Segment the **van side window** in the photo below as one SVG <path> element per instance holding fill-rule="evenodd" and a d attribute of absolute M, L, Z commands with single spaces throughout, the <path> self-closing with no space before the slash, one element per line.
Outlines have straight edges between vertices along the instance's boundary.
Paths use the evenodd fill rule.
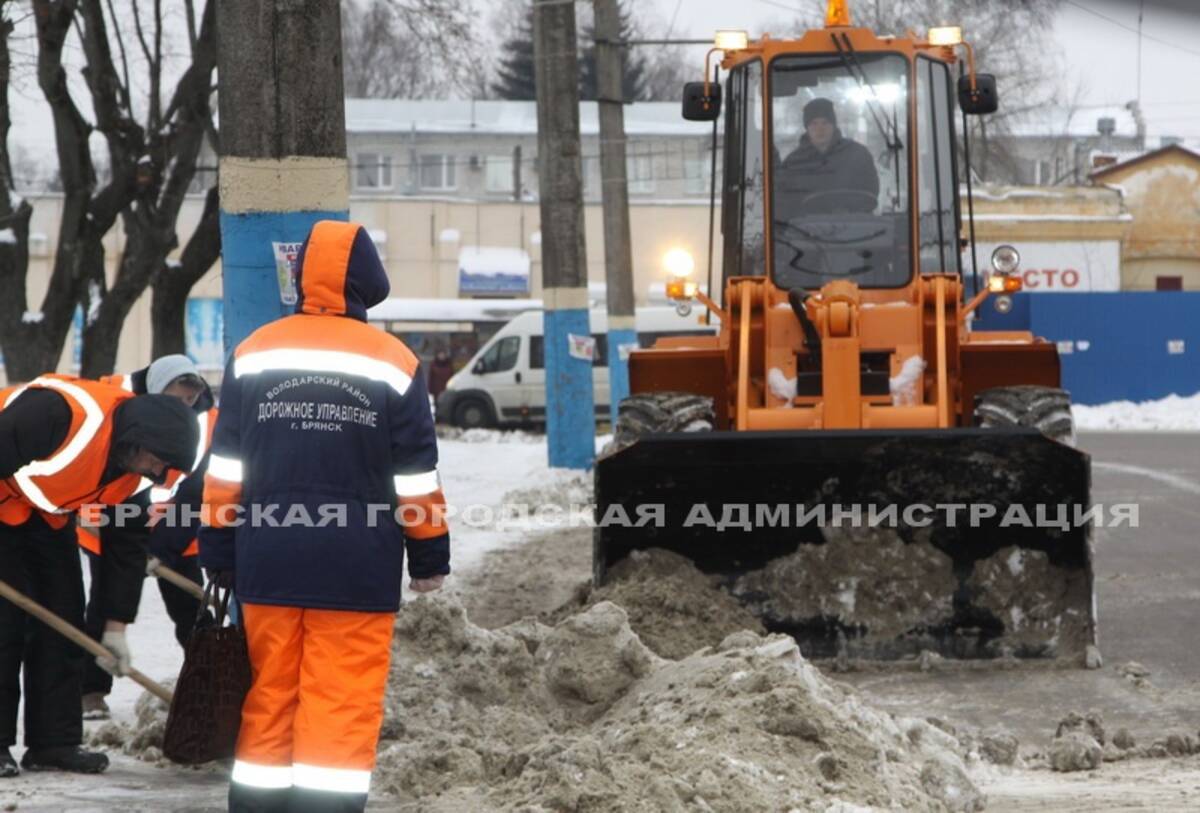
<path fill-rule="evenodd" d="M 510 336 L 503 338 L 491 346 L 480 359 L 481 368 L 480 373 L 494 373 L 507 371 L 516 366 L 520 347 L 520 336 Z"/>
<path fill-rule="evenodd" d="M 529 349 L 530 356 L 529 361 L 529 366 L 531 370 L 537 370 L 544 369 L 544 337 L 539 335 L 530 336 Z"/>

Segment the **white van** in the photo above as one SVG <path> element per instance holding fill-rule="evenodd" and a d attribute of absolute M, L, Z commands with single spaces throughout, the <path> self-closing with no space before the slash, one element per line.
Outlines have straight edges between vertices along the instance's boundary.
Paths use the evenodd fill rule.
<path fill-rule="evenodd" d="M 439 421 L 466 428 L 543 423 L 545 419 L 545 388 L 543 311 L 537 310 L 521 313 L 501 328 L 449 382 L 437 399 L 436 412 Z M 651 347 L 658 338 L 667 336 L 710 335 L 717 333 L 718 324 L 705 325 L 700 321 L 703 309 L 694 307 L 689 315 L 683 317 L 672 307 L 636 308 L 635 323 L 640 347 Z M 591 310 L 590 329 L 595 342 L 593 369 L 594 397 L 597 419 L 607 419 L 610 411 L 608 370 L 607 313 L 603 310 Z"/>

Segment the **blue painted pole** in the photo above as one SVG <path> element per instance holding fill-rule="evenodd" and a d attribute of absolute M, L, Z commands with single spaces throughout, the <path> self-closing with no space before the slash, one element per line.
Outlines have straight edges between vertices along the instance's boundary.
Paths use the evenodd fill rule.
<path fill-rule="evenodd" d="M 589 314 L 585 290 L 584 307 L 547 307 L 544 313 L 544 334 L 545 338 L 547 423 L 549 462 L 550 466 L 577 469 L 588 469 L 593 465 L 595 426 L 592 361 L 570 352 L 574 341 L 578 347 L 578 339 L 590 339 Z M 551 296 L 561 305 L 567 305 L 575 289 L 561 289 Z"/>
<path fill-rule="evenodd" d="M 250 4 L 241 0 L 218 0 L 221 149 L 219 163 L 222 251 L 224 340 L 227 353 L 260 326 L 293 312 L 294 301 L 288 257 L 305 238 L 314 223 L 323 219 L 348 220 L 349 211 L 343 86 L 340 70 L 314 70 L 315 65 L 340 65 L 340 8 L 337 0 L 264 0 Z"/>
<path fill-rule="evenodd" d="M 584 232 L 575 11 L 573 3 L 534 3 L 534 44 L 538 126 L 538 169 L 541 224 L 548 451 L 550 466 L 577 469 L 590 468 L 594 462 L 595 422 L 592 362 L 585 349 L 591 337 Z"/>
<path fill-rule="evenodd" d="M 608 334 L 608 357 L 610 388 L 611 416 L 614 426 L 618 415 L 619 403 L 630 395 L 628 351 L 637 347 L 638 337 L 636 330 L 631 327 L 614 327 L 613 322 L 618 318 L 610 315 Z M 632 317 L 624 317 L 629 323 L 633 321 Z"/>

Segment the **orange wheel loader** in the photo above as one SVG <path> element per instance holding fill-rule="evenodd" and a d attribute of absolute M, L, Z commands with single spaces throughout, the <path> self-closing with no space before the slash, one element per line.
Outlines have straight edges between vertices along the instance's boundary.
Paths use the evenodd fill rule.
<path fill-rule="evenodd" d="M 808 657 L 907 658 L 928 649 L 947 657 L 1083 659 L 1096 642 L 1091 546 L 1090 461 L 1074 448 L 1071 415 L 1055 345 L 1028 333 L 970 330 L 971 314 L 990 293 L 1005 298 L 1020 287 L 1015 250 L 999 248 L 982 291 L 968 292 L 959 184 L 963 177 L 954 117 L 992 112 L 998 104 L 994 77 L 976 72 L 959 28 L 935 28 L 922 38 L 882 36 L 851 25 L 844 0 L 832 0 L 826 26 L 794 40 L 750 39 L 736 31 L 717 35 L 725 81 L 690 82 L 685 90 L 684 117 L 725 123 L 720 218 L 723 248 L 719 302 L 688 278 L 671 278 L 667 291 L 684 310 L 697 300 L 721 328 L 716 336 L 666 338 L 629 356 L 631 396 L 620 405 L 614 448 L 595 467 L 594 580 L 603 584 L 612 565 L 642 549 L 663 548 L 687 557 L 759 616 L 769 630 L 792 634 Z"/>

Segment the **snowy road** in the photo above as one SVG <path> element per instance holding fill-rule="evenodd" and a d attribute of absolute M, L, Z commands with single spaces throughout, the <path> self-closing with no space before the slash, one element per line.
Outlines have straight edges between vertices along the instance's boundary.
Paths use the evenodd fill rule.
<path fill-rule="evenodd" d="M 1128 725 L 1143 743 L 1163 732 L 1197 732 L 1200 703 L 1200 651 L 1194 645 L 1195 602 L 1200 601 L 1200 555 L 1194 531 L 1200 521 L 1200 434 L 1106 432 L 1081 434 L 1081 446 L 1093 454 L 1096 502 L 1141 502 L 1141 528 L 1105 530 L 1097 538 L 1097 572 L 1102 648 L 1108 662 L 1101 672 L 1074 671 L 1042 674 L 957 676 L 906 674 L 852 679 L 882 706 L 911 713 L 934 708 L 947 717 L 985 723 L 1002 722 L 1022 734 L 1023 744 L 1049 738 L 1048 723 L 1059 711 L 1099 709 L 1111 726 Z M 109 773 L 98 777 L 75 777 L 52 774 L 30 775 L 0 782 L 0 809 L 13 804 L 19 811 L 223 811 L 226 780 L 220 769 L 195 770 L 147 763 L 116 753 Z M 460 512 L 473 505 L 495 508 L 510 490 L 547 488 L 580 480 L 546 469 L 544 438 L 519 434 L 479 433 L 441 442 L 443 484 L 449 500 Z M 181 658 L 156 589 L 147 584 L 139 623 L 130 629 L 130 640 L 137 666 L 157 680 L 175 676 Z M 454 564 L 461 578 L 479 569 L 489 551 L 521 544 L 530 535 L 518 527 L 505 530 L 477 521 L 485 513 L 477 508 L 476 520 L 454 523 Z M 1033 798 L 1001 780 L 991 789 L 1000 809 L 1037 809 L 1050 799 L 1086 799 L 1088 784 L 1050 774 L 1036 772 L 1045 794 Z M 1195 786 L 1196 757 L 1177 774 L 1164 762 L 1145 762 L 1148 777 L 1177 794 L 1176 778 L 1186 776 L 1185 802 L 1200 805 Z M 119 681 L 111 701 L 116 719 L 130 724 L 140 688 L 128 681 Z M 1116 674 L 1113 665 L 1137 659 L 1151 670 L 1152 689 L 1137 688 Z M 1121 764 L 1118 775 L 1124 791 L 1113 799 L 1136 800 L 1140 779 L 1137 765 Z M 389 810 L 387 801 L 375 800 L 371 809 Z M 1092 810 L 1123 809 L 1102 801 Z"/>

